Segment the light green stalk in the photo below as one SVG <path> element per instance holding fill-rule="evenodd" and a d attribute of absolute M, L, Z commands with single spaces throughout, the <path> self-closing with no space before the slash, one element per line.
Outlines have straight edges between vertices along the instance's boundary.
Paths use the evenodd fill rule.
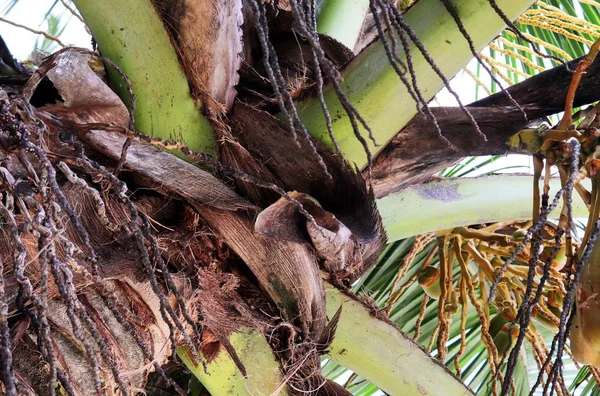
<path fill-rule="evenodd" d="M 452 374 L 448 369 L 433 358 L 410 338 L 393 325 L 373 317 L 361 303 L 345 295 L 333 286 L 326 284 L 327 316 L 332 317 L 341 305 L 342 311 L 333 342 L 329 348 L 331 358 L 341 365 L 355 372 L 368 380 L 390 395 L 473 395 L 472 391 Z"/>
<path fill-rule="evenodd" d="M 211 125 L 201 114 L 191 95 L 186 77 L 181 67 L 169 37 L 153 5 L 151 0 L 73 0 L 88 25 L 103 54 L 117 64 L 129 78 L 137 98 L 136 119 L 136 129 L 145 135 L 180 141 L 193 150 L 213 154 L 214 150 L 214 141 Z M 126 103 L 130 102 L 125 83 L 115 73 L 111 73 L 112 86 Z"/>
<path fill-rule="evenodd" d="M 342 311 L 334 339 L 330 347 L 330 357 L 340 364 L 366 378 L 391 395 L 469 395 L 473 393 L 448 370 L 397 328 L 391 324 L 372 317 L 365 306 L 342 293 L 330 284 L 326 283 L 327 314 L 331 319 L 341 305 Z M 247 395 L 269 395 L 280 391 L 279 395 L 286 395 L 279 367 L 265 338 L 256 330 L 251 331 L 246 329 L 240 333 L 231 333 L 230 340 L 248 372 L 248 378 L 244 378 L 229 355 L 223 349 L 214 361 L 208 364 L 208 373 L 204 372 L 202 365 L 193 363 L 183 347 L 178 349 L 178 354 L 184 363 L 201 382 L 213 396 L 230 395 L 242 396 Z"/>
<path fill-rule="evenodd" d="M 212 396 L 229 395 L 269 395 L 280 389 L 278 395 L 287 396 L 286 386 L 282 384 L 282 378 L 278 363 L 275 359 L 270 347 L 263 335 L 257 330 L 244 329 L 240 332 L 230 334 L 230 341 L 247 371 L 248 376 L 245 378 L 226 351 L 221 350 L 217 358 L 208 365 L 206 373 L 201 365 L 192 361 L 184 346 L 177 349 L 178 355 L 191 372 L 199 379 Z"/>
<path fill-rule="evenodd" d="M 420 185 L 410 187 L 377 200 L 377 204 L 390 242 L 419 234 L 467 225 L 502 221 L 532 219 L 531 202 L 533 202 L 533 176 L 507 175 L 470 178 L 443 179 Z M 588 217 L 588 210 L 583 202 L 577 195 L 573 198 L 573 216 Z M 560 180 L 551 179 L 551 198 L 560 188 Z M 550 216 L 557 218 L 560 212 L 560 205 Z M 590 190 L 589 179 L 583 183 Z"/>
<path fill-rule="evenodd" d="M 371 153 L 376 153 L 413 118 L 417 111 L 413 100 L 390 64 L 382 43 L 378 41 L 365 48 L 342 72 L 342 88 L 349 100 L 371 127 L 379 147 L 368 141 Z M 420 0 L 406 12 L 406 19 L 444 75 L 451 78 L 473 58 L 466 41 L 440 0 Z M 459 15 L 465 28 L 470 34 L 476 48 L 480 50 L 502 31 L 505 24 L 485 0 L 451 0 Z M 349 119 L 330 84 L 325 90 L 326 102 L 332 115 L 334 132 L 345 158 L 361 167 L 366 165 L 366 153 L 354 135 Z M 310 98 L 297 104 L 302 119 L 311 135 L 329 147 L 333 148 L 318 99 Z M 425 100 L 430 100 L 444 85 L 414 45 L 410 48 L 419 88 Z M 498 4 L 510 20 L 514 20 L 535 1 L 497 0 Z M 400 52 L 399 57 L 404 60 L 406 55 Z"/>
<path fill-rule="evenodd" d="M 317 27 L 318 33 L 324 34 L 333 38 L 344 45 L 351 50 L 353 49 L 361 32 L 362 25 L 369 6 L 369 0 L 324 0 L 321 4 L 318 12 L 317 21 Z"/>

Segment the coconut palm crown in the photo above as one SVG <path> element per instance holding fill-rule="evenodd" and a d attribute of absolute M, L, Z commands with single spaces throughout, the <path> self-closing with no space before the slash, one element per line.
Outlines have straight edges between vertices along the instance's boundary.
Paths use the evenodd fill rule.
<path fill-rule="evenodd" d="M 600 375 L 600 339 L 593 330 L 599 325 L 600 247 L 599 99 L 600 4 L 593 1 L 432 0 L 406 1 L 377 0 L 77 0 L 60 2 L 84 21 L 93 38 L 93 51 L 67 46 L 35 63 L 18 63 L 0 38 L 0 391 L 6 395 L 183 394 L 198 395 L 315 394 L 463 395 L 468 394 L 568 394 L 584 382 L 586 393 L 595 391 Z M 523 152 L 532 158 L 533 175 L 462 178 L 474 157 Z M 489 96 L 466 104 L 449 80 L 463 69 Z M 454 107 L 432 107 L 430 101 L 443 88 L 457 100 Z M 567 380 L 571 359 L 583 366 L 572 384 Z M 588 218 L 578 235 L 575 218 Z M 46 40 L 61 40 L 45 31 Z"/>

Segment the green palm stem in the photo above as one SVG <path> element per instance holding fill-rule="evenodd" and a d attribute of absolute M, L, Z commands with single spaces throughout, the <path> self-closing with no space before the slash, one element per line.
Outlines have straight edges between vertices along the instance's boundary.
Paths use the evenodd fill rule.
<path fill-rule="evenodd" d="M 283 383 L 279 365 L 274 356 L 269 345 L 264 337 L 258 330 L 250 329 L 244 329 L 237 333 L 232 333 L 229 339 L 241 360 L 247 372 L 246 379 L 234 362 L 225 350 L 221 350 L 213 362 L 208 364 L 206 373 L 201 364 L 195 362 L 188 352 L 187 347 L 181 347 L 177 349 L 177 353 L 181 360 L 200 381 L 212 396 L 227 395 L 268 395 L 279 389 L 282 396 L 287 395 L 287 390 Z"/>
<path fill-rule="evenodd" d="M 345 294 L 326 282 L 327 313 L 330 318 L 342 307 L 341 313 L 335 336 L 331 345 L 329 357 L 345 367 L 354 371 L 391 395 L 472 395 L 473 393 L 444 366 L 434 359 L 408 336 L 391 323 L 372 316 L 368 308 L 355 298 Z M 283 381 L 269 346 L 259 333 L 245 330 L 231 335 L 231 341 L 248 372 L 248 379 L 243 376 L 227 353 L 222 349 L 217 359 L 208 365 L 208 374 L 203 371 L 202 365 L 193 362 L 183 348 L 178 348 L 178 353 L 182 360 L 213 396 L 228 395 L 268 395 L 283 389 Z"/>
<path fill-rule="evenodd" d="M 148 136 L 181 141 L 192 150 L 211 154 L 215 152 L 212 127 L 199 110 L 200 103 L 195 103 L 191 95 L 187 79 L 179 63 L 176 52 L 151 0 L 74 0 L 75 4 L 89 27 L 104 56 L 116 63 L 128 77 L 137 98 L 137 106 L 135 110 L 136 130 Z M 126 103 L 130 102 L 126 84 L 116 73 L 111 72 L 112 87 Z"/>
<path fill-rule="evenodd" d="M 369 0 L 323 0 L 320 5 L 317 17 L 317 33 L 324 34 L 337 40 L 348 48 L 352 50 L 356 43 L 360 34 L 364 19 L 369 8 Z"/>
<path fill-rule="evenodd" d="M 410 187 L 377 200 L 377 205 L 383 219 L 389 242 L 424 233 L 468 225 L 513 220 L 532 219 L 531 204 L 533 199 L 532 176 L 518 175 L 503 175 L 471 178 L 442 179 Z M 588 209 L 580 198 L 576 195 L 573 200 L 573 216 L 578 217 L 587 217 Z M 560 189 L 560 179 L 551 179 L 551 195 Z M 549 217 L 559 218 L 560 206 Z M 589 189 L 591 184 L 587 180 L 582 183 Z"/>
<path fill-rule="evenodd" d="M 375 154 L 417 114 L 415 103 L 389 62 L 382 41 L 376 41 L 363 50 L 342 72 L 341 87 L 349 101 L 368 123 L 379 146 L 375 146 L 362 130 L 371 152 Z M 449 79 L 462 69 L 473 57 L 466 40 L 458 29 L 455 22 L 440 0 L 420 0 L 406 12 L 405 18 L 443 74 Z M 504 22 L 488 4 L 479 0 L 449 0 L 459 15 L 477 50 L 481 50 L 505 28 Z M 350 121 L 331 84 L 325 88 L 324 96 L 332 117 L 333 131 L 345 158 L 363 168 L 368 163 L 364 148 L 355 136 Z M 328 133 L 324 116 L 317 98 L 309 98 L 297 104 L 300 116 L 311 135 L 331 149 L 333 145 Z M 415 46 L 410 46 L 418 87 L 425 100 L 429 101 L 443 87 L 443 83 Z M 511 21 L 515 19 L 535 1 L 498 0 L 497 3 Z M 407 56 L 401 51 L 399 58 L 405 61 Z"/>

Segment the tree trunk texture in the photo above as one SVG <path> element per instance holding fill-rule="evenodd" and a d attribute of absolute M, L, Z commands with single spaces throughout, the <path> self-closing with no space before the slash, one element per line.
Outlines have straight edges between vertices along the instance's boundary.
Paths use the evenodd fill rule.
<path fill-rule="evenodd" d="M 129 124 L 127 110 L 117 96 L 89 69 L 86 58 L 76 53 L 49 62 L 55 69 L 42 66 L 40 73 L 47 72 L 64 100 L 62 104 L 35 109 L 29 103 L 37 78 L 20 90 L 23 94 L 8 94 L 0 89 L 0 256 L 8 316 L 0 316 L 0 324 L 11 324 L 13 368 L 20 394 L 53 394 L 57 381 L 68 394 L 81 395 L 144 389 L 149 371 L 160 369 L 180 342 L 201 341 L 185 317 L 196 323 L 199 311 L 218 312 L 217 307 L 207 307 L 202 284 L 197 280 L 200 267 L 219 275 L 209 264 L 226 260 L 220 240 L 206 231 L 206 227 L 190 207 L 180 203 L 182 196 L 198 204 L 222 204 L 234 210 L 249 206 L 210 174 L 188 164 L 189 168 L 169 168 L 169 160 L 162 161 L 158 171 L 164 179 L 173 181 L 175 186 L 157 182 L 169 196 L 128 193 L 125 185 L 103 166 L 114 167 L 116 162 L 84 140 L 93 141 L 94 133 L 84 125 L 120 129 Z M 155 157 L 172 155 L 150 147 L 143 160 L 156 166 Z M 232 295 L 233 289 L 225 289 L 222 301 L 232 306 L 240 299 Z M 218 291 L 228 278 L 221 275 L 216 285 L 207 285 Z M 236 323 L 230 332 L 245 322 L 234 314 L 229 317 Z M 180 173 L 179 178 L 167 177 L 165 172 Z M 129 161 L 139 160 L 141 155 L 131 155 Z M 130 176 L 148 179 L 148 175 L 134 175 L 128 171 Z M 181 198 L 172 199 L 178 188 Z M 2 377 L 7 388 L 10 381 Z"/>
<path fill-rule="evenodd" d="M 319 373 L 320 356 L 331 340 L 335 325 L 325 315 L 325 296 L 320 269 L 328 271 L 335 282 L 349 284 L 373 264 L 386 240 L 374 199 L 360 173 L 322 147 L 318 148 L 330 174 L 325 173 L 314 157 L 293 155 L 310 150 L 305 139 L 298 148 L 291 133 L 276 118 L 263 111 L 249 108 L 236 121 L 250 127 L 257 137 L 233 153 L 250 153 L 254 156 L 231 157 L 238 163 L 262 161 L 259 153 L 276 158 L 263 168 L 275 183 L 269 184 L 223 165 L 201 153 L 185 152 L 223 177 L 257 186 L 255 203 L 249 202 L 212 174 L 148 143 L 148 139 L 129 130 L 130 115 L 122 102 L 88 66 L 88 56 L 69 48 L 50 57 L 24 87 L 0 92 L 0 154 L 0 215 L 4 222 L 0 235 L 0 255 L 10 318 L 0 316 L 0 323 L 16 329 L 13 365 L 21 393 L 50 394 L 57 381 L 73 395 L 142 389 L 151 370 L 159 370 L 176 346 L 187 344 L 195 361 L 214 358 L 222 346 L 245 374 L 245 369 L 229 341 L 229 334 L 244 327 L 257 328 L 269 336 L 284 371 L 292 370 L 288 379 L 296 389 L 315 390 L 324 380 Z M 46 73 L 63 101 L 35 109 L 29 101 Z M 37 363 L 29 366 L 24 358 L 39 348 Z"/>
<path fill-rule="evenodd" d="M 295 152 L 310 152 L 304 141 L 298 150 L 291 135 L 284 139 L 275 139 L 291 133 L 267 112 L 238 104 L 233 111 L 231 133 L 265 175 L 286 190 L 308 191 L 324 208 L 302 201 L 316 222 L 307 221 L 288 200 L 270 205 L 277 199 L 272 189 L 257 185 L 255 205 L 241 198 L 214 176 L 138 139 L 133 142 L 122 165 L 124 176 L 131 184 L 162 195 L 136 193 L 132 197 L 135 208 L 153 220 L 159 255 L 149 254 L 155 264 L 164 256 L 173 272 L 170 285 L 161 280 L 155 289 L 139 259 L 141 251 L 132 229 L 132 214 L 120 197 L 109 192 L 108 175 L 78 160 L 76 140 L 82 142 L 88 155 L 114 169 L 129 134 L 124 128 L 129 120 L 121 102 L 99 82 L 75 67 L 66 74 L 90 85 L 88 90 L 75 90 L 64 73 L 52 79 L 66 104 L 35 110 L 21 101 L 3 99 L 3 171 L 4 206 L 13 201 L 17 209 L 5 208 L 0 255 L 7 278 L 6 287 L 15 341 L 14 370 L 24 393 L 46 393 L 50 373 L 35 345 L 44 337 L 37 315 L 29 319 L 20 312 L 45 312 L 41 317 L 51 325 L 50 340 L 57 358 L 59 379 L 68 378 L 77 394 L 86 394 L 99 383 L 117 389 L 120 380 L 128 387 L 142 387 L 151 368 L 148 361 L 165 362 L 173 345 L 187 342 L 183 333 L 195 334 L 188 324 L 171 334 L 172 319 L 165 319 L 166 306 L 157 293 L 164 292 L 171 310 L 183 310 L 170 286 L 175 286 L 189 316 L 202 314 L 201 352 L 208 358 L 218 353 L 221 344 L 235 359 L 235 352 L 228 344 L 227 334 L 247 325 L 264 329 L 265 323 L 276 324 L 247 305 L 260 306 L 266 312 L 282 312 L 285 320 L 296 325 L 305 340 L 318 340 L 328 333 L 323 317 L 324 305 L 317 264 L 341 281 L 350 282 L 372 265 L 383 242 L 380 221 L 373 211 L 373 202 L 360 178 L 318 145 L 318 149 L 334 177 L 330 179 L 310 155 L 297 156 Z M 376 162 L 374 174 L 379 176 L 386 158 L 391 162 L 389 175 L 375 180 L 402 180 L 392 185 L 375 184 L 378 195 L 421 181 L 434 172 L 466 155 L 486 155 L 506 152 L 505 140 L 527 123 L 520 110 L 509 107 L 502 93 L 471 105 L 470 109 L 489 138 L 485 143 L 475 135 L 465 115 L 457 108 L 434 108 L 445 135 L 460 150 L 453 152 L 446 147 L 429 121 L 418 117 L 397 136 Z M 512 97 L 522 102 L 530 120 L 561 111 L 570 75 L 562 65 L 511 88 Z M 47 126 L 32 136 L 41 142 L 52 165 L 65 160 L 85 184 L 60 176 L 57 189 L 43 183 L 49 165 L 20 145 L 17 125 L 34 131 L 36 117 Z M 596 61 L 583 83 L 575 104 L 580 105 L 597 99 Z M 56 244 L 56 258 L 45 254 L 43 219 L 68 236 Z M 42 293 L 42 300 L 18 300 L 25 281 L 14 278 L 15 266 L 26 263 L 33 294 Z M 54 200 L 61 190 L 66 200 L 57 202 L 53 219 L 40 192 L 50 190 Z M 330 253 L 320 239 L 326 231 L 338 250 Z M 249 280 L 236 262 L 239 255 L 254 274 Z M 96 278 L 89 256 L 92 249 L 101 264 Z M 72 202 L 81 225 L 72 222 L 66 202 Z M 265 207 L 261 227 L 251 219 Z M 72 273 L 72 290 L 59 273 Z M 91 90 L 100 94 L 105 102 L 86 96 Z M 548 94 L 549 81 L 555 82 L 557 95 Z M 70 306 L 68 295 L 78 294 L 76 306 Z M 344 251 L 347 261 L 337 261 L 336 253 Z M 40 363 L 32 365 L 27 357 L 33 354 Z M 92 355 L 95 359 L 99 380 L 95 380 Z M 237 275 L 222 271 L 234 265 Z M 80 252 L 72 257 L 69 242 Z M 219 238 L 211 237 L 208 227 L 220 234 Z M 291 221 L 287 227 L 281 220 L 283 214 Z M 261 263 L 280 256 L 265 268 Z M 223 240 L 238 254 L 224 249 Z M 253 276 L 257 277 L 260 290 L 253 285 Z M 143 237 L 144 244 L 151 244 L 152 238 Z M 87 244 L 82 229 L 91 237 Z M 110 120 L 113 129 L 101 123 Z M 25 87 L 33 96 L 34 87 Z M 186 319 L 178 312 L 179 323 Z M 347 196 L 359 197 L 348 202 Z M 356 256 L 358 245 L 363 253 Z"/>

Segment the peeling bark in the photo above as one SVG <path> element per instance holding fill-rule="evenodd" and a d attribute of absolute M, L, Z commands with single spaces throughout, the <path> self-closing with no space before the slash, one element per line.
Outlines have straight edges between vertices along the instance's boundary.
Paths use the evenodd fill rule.
<path fill-rule="evenodd" d="M 19 393 L 49 394 L 55 380 L 51 380 L 47 356 L 37 362 L 33 350 L 44 349 L 39 345 L 52 345 L 60 382 L 64 385 L 69 384 L 76 395 L 96 394 L 94 359 L 97 363 L 100 386 L 110 393 L 124 392 L 118 380 L 129 390 L 143 389 L 149 373 L 167 361 L 174 347 L 189 340 L 193 330 L 189 324 L 174 328 L 161 310 L 169 306 L 179 323 L 185 322 L 184 315 L 195 318 L 203 307 L 198 302 L 197 290 L 190 287 L 201 266 L 220 256 L 218 244 L 201 235 L 206 223 L 185 221 L 157 225 L 167 239 L 163 245 L 160 234 L 144 237 L 141 248 L 148 242 L 148 257 L 156 266 L 162 251 L 172 258 L 171 264 L 187 269 L 180 274 L 153 273 L 141 265 L 139 241 L 131 227 L 134 212 L 123 202 L 125 198 L 106 188 L 107 178 L 78 167 L 85 154 L 99 157 L 105 165 L 114 164 L 120 157 L 125 137 L 116 132 L 94 135 L 98 131 L 85 127 L 124 129 L 129 123 L 128 111 L 115 94 L 88 68 L 86 56 L 67 50 L 56 58 L 49 75 L 65 100 L 59 104 L 35 110 L 19 97 L 12 99 L 0 90 L 2 164 L 0 168 L 0 187 L 3 225 L 0 229 L 0 251 L 8 305 L 14 326 L 13 341 L 15 374 L 20 380 Z M 151 146 L 138 143 L 127 157 L 126 166 L 142 167 L 141 178 L 161 186 L 156 188 L 168 196 L 157 199 L 156 195 L 144 199 L 142 192 L 128 199 L 139 202 L 138 210 L 157 221 L 163 216 L 169 217 L 179 209 L 168 202 L 174 197 L 198 205 L 220 205 L 231 210 L 252 207 L 212 175 Z M 169 251 L 173 238 L 187 233 L 190 226 L 194 228 L 186 246 L 192 252 L 203 252 L 196 258 L 184 258 Z M 28 277 L 34 299 L 22 299 L 23 276 Z M 58 160 L 71 164 L 71 174 L 58 171 Z M 36 333 L 40 325 L 48 332 L 47 342 Z M 17 262 L 26 263 L 23 275 L 17 275 Z M 39 148 L 32 148 L 19 140 L 28 137 Z M 83 144 L 77 139 L 78 133 L 96 144 Z M 222 301 L 224 310 L 232 310 L 230 298 Z M 210 313 L 215 311 L 214 305 L 204 320 L 210 326 Z M 30 84 L 25 89 L 30 95 L 35 87 Z M 42 239 L 47 234 L 55 237 L 50 241 Z M 39 321 L 47 317 L 50 327 Z M 152 240 L 156 243 L 157 251 L 152 250 Z M 163 158 L 161 165 L 155 162 L 156 158 Z M 237 311 L 251 312 L 248 307 Z M 158 274 L 153 283 L 149 279 Z"/>
<path fill-rule="evenodd" d="M 102 263 L 101 269 L 105 276 L 104 287 L 112 290 L 112 295 L 117 296 L 124 314 L 132 327 L 140 336 L 158 362 L 166 362 L 170 352 L 168 328 L 158 312 L 158 298 L 152 291 L 147 282 L 138 280 L 141 269 L 125 233 L 115 233 L 108 230 L 99 222 L 94 210 L 93 197 L 87 192 L 66 186 L 64 190 L 69 200 L 78 203 L 78 213 L 88 231 L 94 229 L 92 242 Z M 107 304 L 101 297 L 102 291 L 80 274 L 76 274 L 73 281 L 82 291 L 80 299 L 102 337 L 124 380 L 133 388 L 143 387 L 150 368 L 140 347 L 129 332 L 117 320 Z M 81 395 L 94 394 L 93 375 L 83 347 L 74 334 L 66 312 L 66 304 L 59 296 L 57 285 L 50 281 L 48 291 L 48 318 L 54 330 L 51 335 L 61 368 Z M 46 394 L 49 377 L 44 364 L 35 365 L 21 361 L 21 354 L 32 356 L 32 352 L 26 352 L 27 348 L 36 348 L 32 344 L 36 338 L 33 326 L 27 324 L 13 340 L 16 355 L 15 374 L 22 379 L 23 385 L 33 390 L 35 394 Z M 16 315 L 17 282 L 14 277 L 11 257 L 16 249 L 8 232 L 4 226 L 0 236 L 0 258 L 5 264 L 4 273 L 10 298 L 8 302 L 12 315 Z M 27 249 L 28 275 L 32 282 L 36 293 L 40 292 L 39 252 L 34 233 L 23 235 L 23 242 Z M 113 378 L 107 366 L 101 364 L 101 373 L 108 387 L 112 387 Z M 78 234 L 67 220 L 63 225 L 66 237 Z M 118 203 L 113 201 L 109 206 L 110 213 L 122 216 Z M 91 268 L 90 263 L 83 260 L 77 264 L 85 268 Z M 65 260 L 64 252 L 57 251 L 59 260 Z M 126 220 L 113 218 L 116 223 Z M 102 360 L 97 349 L 98 359 Z"/>
<path fill-rule="evenodd" d="M 259 284 L 267 294 L 282 311 L 285 320 L 298 326 L 302 338 L 308 340 L 314 340 L 320 337 L 325 327 L 325 307 L 324 292 L 316 258 L 308 244 L 297 241 L 287 241 L 255 233 L 254 228 L 247 217 L 227 211 L 205 210 L 199 208 L 200 212 L 213 229 L 218 232 L 225 241 L 240 257 L 258 279 Z M 284 225 L 286 219 L 280 219 Z"/>
<path fill-rule="evenodd" d="M 442 134 L 459 150 L 453 150 L 438 136 L 435 126 L 428 118 L 420 115 L 414 118 L 411 123 L 400 131 L 375 159 L 372 172 L 372 182 L 376 197 L 381 198 L 414 184 L 419 184 L 430 179 L 433 174 L 469 155 L 485 155 L 504 154 L 508 153 L 507 139 L 528 124 L 520 110 L 511 108 L 480 107 L 482 108 L 468 108 L 482 131 L 489 138 L 486 143 L 476 133 L 470 121 L 460 108 L 456 107 L 430 108 L 441 126 Z M 545 113 L 542 108 L 527 108 L 528 115 L 533 120 L 543 117 Z"/>
<path fill-rule="evenodd" d="M 151 145 L 133 141 L 124 164 L 124 168 L 135 172 L 136 176 L 143 179 L 146 186 L 166 195 L 186 200 L 195 205 L 206 205 L 228 210 L 250 209 L 255 207 L 233 192 L 229 187 L 208 172 L 180 159 L 169 153 Z M 93 130 L 80 137 L 97 151 L 116 161 L 120 158 L 123 145 L 127 139 L 126 135 L 100 130 Z"/>
<path fill-rule="evenodd" d="M 235 86 L 239 80 L 238 70 L 241 65 L 244 50 L 242 42 L 242 31 L 241 27 L 243 23 L 242 0 L 214 0 L 204 1 L 182 0 L 154 0 L 158 7 L 162 11 L 161 16 L 165 25 L 171 32 L 177 45 L 181 60 L 195 97 L 201 99 L 211 114 L 226 113 L 231 107 L 236 96 Z"/>
<path fill-rule="evenodd" d="M 314 390 L 324 381 L 320 373 L 320 356 L 333 336 L 337 320 L 327 321 L 320 263 L 346 280 L 366 269 L 365 263 L 375 260 L 384 237 L 373 199 L 360 173 L 320 148 L 337 180 L 323 177 L 307 157 L 296 164 L 310 172 L 293 181 L 293 169 L 285 167 L 285 156 L 263 169 L 287 190 L 297 187 L 311 191 L 337 213 L 332 214 L 308 197 L 302 201 L 316 222 L 301 215 L 297 206 L 274 198 L 257 189 L 266 210 L 246 201 L 213 175 L 143 141 L 134 139 L 124 155 L 130 121 L 126 107 L 88 68 L 86 56 L 66 51 L 53 60 L 57 63 L 42 66 L 66 101 L 37 110 L 21 99 L 12 101 L 26 126 L 37 133 L 31 140 L 41 145 L 49 160 L 40 165 L 38 157 L 23 152 L 35 166 L 29 167 L 9 150 L 20 151 L 19 140 L 12 135 L 19 121 L 9 110 L 7 95 L 2 103 L 4 128 L 1 142 L 9 157 L 4 163 L 10 183 L 0 184 L 0 190 L 28 194 L 28 205 L 40 205 L 36 172 L 53 169 L 60 160 L 71 165 L 71 173 L 64 171 L 66 180 L 59 175 L 53 190 L 75 209 L 56 226 L 79 248 L 77 259 L 59 243 L 57 261 L 74 264 L 72 303 L 64 294 L 59 282 L 48 284 L 48 317 L 54 326 L 50 335 L 60 371 L 78 394 L 87 394 L 102 386 L 116 392 L 120 379 L 127 389 L 143 388 L 153 364 L 166 362 L 173 346 L 199 344 L 204 357 L 215 359 L 222 345 L 244 374 L 246 370 L 229 340 L 229 335 L 243 327 L 255 327 L 270 333 L 284 372 L 289 369 L 289 381 L 301 389 Z M 40 258 L 47 247 L 32 234 L 27 234 L 25 256 L 35 293 L 42 293 L 44 277 Z M 110 170 L 119 162 L 124 179 L 142 191 L 132 195 L 121 183 L 115 186 L 88 155 Z M 72 322 L 71 303 L 95 324 L 82 334 L 93 335 L 94 341 L 81 341 L 81 332 Z M 18 315 L 22 307 L 15 304 L 18 286 L 11 275 L 15 268 L 4 266 L 12 313 Z M 0 234 L 3 239 L 0 250 L 3 261 L 11 262 L 13 234 Z M 184 328 L 166 318 L 162 293 L 176 318 L 192 315 Z M 285 134 L 289 141 L 263 153 L 276 156 L 295 146 L 292 134 Z M 146 215 L 155 227 L 155 233 L 136 239 Z M 37 376 L 46 387 L 53 382 L 40 361 Z M 220 261 L 219 242 L 224 241 L 234 253 Z M 283 128 L 277 120 L 267 115 L 272 137 Z M 29 325 L 20 332 L 34 342 L 35 334 Z M 194 333 L 194 319 L 201 315 L 202 333 Z M 47 393 L 31 381 L 26 384 L 36 393 Z M 125 318 L 127 326 L 112 309 L 115 302 Z M 218 235 L 211 240 L 202 237 L 203 229 Z M 232 157 L 242 163 L 256 154 L 247 150 L 248 157 Z M 93 274 L 95 262 L 83 253 L 96 256 L 98 272 Z M 135 335 L 143 332 L 144 349 Z M 94 87 L 94 95 L 86 96 L 86 87 Z M 35 85 L 28 84 L 25 91 L 32 95 Z M 23 215 L 16 222 L 22 226 L 28 221 Z M 96 359 L 100 380 L 94 380 Z M 131 209 L 128 199 L 136 203 L 137 213 Z M 159 266 L 165 256 L 170 267 Z M 344 251 L 344 258 L 336 262 L 338 252 Z M 268 297 L 257 297 L 259 287 Z M 19 376 L 31 376 L 20 367 Z M 353 217 L 357 212 L 364 216 L 359 221 Z M 110 296 L 102 294 L 108 287 Z"/>

